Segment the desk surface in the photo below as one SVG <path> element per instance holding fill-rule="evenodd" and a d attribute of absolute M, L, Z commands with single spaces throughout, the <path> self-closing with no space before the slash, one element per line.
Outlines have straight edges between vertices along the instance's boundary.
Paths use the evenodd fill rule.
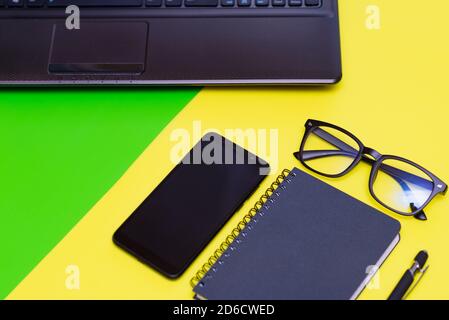
<path fill-rule="evenodd" d="M 101 197 L 101 186 L 94 190 L 72 190 L 72 197 L 95 197 L 99 201 L 89 210 L 87 202 L 72 209 L 77 212 L 34 258 L 35 267 L 27 266 L 31 272 L 21 281 L 16 273 L 14 280 L 18 286 L 9 294 L 8 299 L 31 298 L 125 298 L 188 299 L 192 297 L 189 279 L 249 209 L 272 179 L 268 178 L 207 247 L 180 279 L 169 281 L 112 245 L 111 234 L 144 198 L 173 167 L 169 157 L 173 142 L 169 138 L 174 129 L 184 128 L 193 133 L 193 121 L 200 120 L 203 131 L 212 128 L 224 133 L 226 129 L 278 129 L 279 157 L 267 151 L 253 150 L 273 163 L 278 174 L 284 167 L 300 166 L 292 156 L 299 143 L 305 119 L 314 118 L 338 124 L 356 134 L 366 144 L 385 154 L 394 154 L 415 160 L 449 183 L 448 150 L 449 92 L 447 78 L 449 71 L 449 47 L 446 42 L 448 26 L 446 13 L 449 9 L 449 2 L 441 0 L 433 3 L 432 8 L 424 6 L 421 1 L 345 0 L 340 5 L 344 78 L 339 85 L 327 88 L 208 88 L 200 91 L 171 121 L 130 166 L 130 160 L 140 152 L 137 145 L 131 152 L 122 144 L 117 144 L 116 155 L 127 153 L 126 157 L 118 157 L 110 178 L 103 181 L 103 189 L 112 181 L 118 181 Z M 426 277 L 409 297 L 414 299 L 449 298 L 449 281 L 447 277 L 449 232 L 449 200 L 439 196 L 427 209 L 429 221 L 425 222 L 394 216 L 402 223 L 401 242 L 381 268 L 378 278 L 361 295 L 361 299 L 385 299 L 417 252 L 422 249 L 429 250 L 431 266 Z M 76 101 L 82 101 L 84 109 L 89 105 L 92 97 L 100 94 L 104 106 L 123 97 L 130 106 L 129 114 L 145 106 L 153 109 L 163 101 L 168 104 L 172 97 L 168 90 L 160 100 L 152 100 L 150 95 L 162 93 L 135 91 L 128 92 L 80 91 L 70 95 L 73 100 L 67 107 L 77 109 Z M 344 178 L 325 181 L 390 215 L 370 197 L 368 190 L 369 166 L 361 165 Z M 47 92 L 42 109 L 49 118 L 58 113 L 66 102 L 62 94 Z M 33 199 L 45 198 L 56 191 L 63 195 L 64 185 L 58 179 L 54 189 L 10 190 L 10 198 L 20 199 L 15 193 L 21 192 L 23 202 L 28 194 L 33 191 Z M 12 108 L 15 98 L 38 97 L 38 92 L 0 92 L 0 101 L 9 96 L 6 106 L 11 117 L 23 111 Z M 159 129 L 196 93 L 186 90 L 178 94 L 171 113 L 154 125 Z M 381 16 L 380 30 L 370 30 L 365 26 L 368 5 L 378 5 Z M 66 282 L 71 271 L 67 266 L 75 266 L 79 269 L 80 289 L 69 290 Z M 47 241 L 43 235 L 11 256 L 11 260 L 30 251 L 41 241 Z M 63 213 L 46 200 L 34 204 L 41 211 Z M 136 145 L 151 141 L 151 133 L 140 131 L 128 137 L 140 141 Z M 123 108 L 120 115 L 130 123 L 139 121 L 139 117 L 129 115 Z M 88 141 L 88 137 L 80 135 L 73 141 L 65 141 L 67 145 Z M 71 180 L 71 175 L 82 176 L 96 172 L 62 172 Z M 51 224 L 38 227 L 52 229 L 59 222 L 53 219 Z M 117 175 L 124 165 L 130 168 L 118 179 Z M 25 220 L 35 212 L 20 212 Z M 92 147 L 89 157 L 94 158 L 97 151 Z M 76 123 L 84 125 L 85 120 L 78 119 Z M 8 288 L 13 289 L 16 284 L 10 283 Z M 17 170 L 12 162 L 10 170 Z M 28 164 L 33 165 L 32 154 Z M 46 257 L 38 264 L 39 257 Z M 72 212 L 68 205 L 64 210 Z M 43 121 L 44 126 L 53 125 Z"/>

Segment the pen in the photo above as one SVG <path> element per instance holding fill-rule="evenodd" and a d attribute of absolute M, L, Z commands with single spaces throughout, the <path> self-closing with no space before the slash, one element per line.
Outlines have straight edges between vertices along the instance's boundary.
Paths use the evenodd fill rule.
<path fill-rule="evenodd" d="M 388 298 L 388 300 L 401 300 L 404 298 L 408 291 L 410 292 L 417 284 L 420 280 L 423 275 L 427 270 L 428 266 L 424 268 L 425 265 L 428 258 L 428 252 L 423 250 L 419 252 L 415 258 L 413 263 L 410 269 L 406 270 L 406 271 Z M 415 277 L 417 273 L 421 273 L 421 275 L 413 288 L 409 289 L 413 283 Z"/>

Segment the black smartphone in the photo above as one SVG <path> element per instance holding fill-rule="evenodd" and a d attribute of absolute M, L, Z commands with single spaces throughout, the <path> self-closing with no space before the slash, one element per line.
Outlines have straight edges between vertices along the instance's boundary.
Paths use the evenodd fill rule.
<path fill-rule="evenodd" d="M 253 154 L 216 133 L 207 133 L 119 228 L 113 236 L 114 242 L 119 246 L 164 275 L 173 278 L 179 277 L 234 213 L 252 193 L 266 176 L 269 170 L 269 164 Z"/>

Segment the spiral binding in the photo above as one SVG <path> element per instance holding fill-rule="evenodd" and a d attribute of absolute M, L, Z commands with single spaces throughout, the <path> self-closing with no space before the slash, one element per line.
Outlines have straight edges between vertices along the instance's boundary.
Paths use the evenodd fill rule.
<path fill-rule="evenodd" d="M 264 205 L 268 201 L 270 196 L 275 193 L 276 190 L 280 185 L 287 177 L 290 173 L 290 170 L 284 169 L 282 172 L 270 186 L 250 210 L 243 218 L 215 251 L 214 253 L 208 260 L 200 269 L 190 281 L 192 288 L 194 288 L 201 280 L 226 250 L 230 247 L 233 242 L 246 226 Z"/>

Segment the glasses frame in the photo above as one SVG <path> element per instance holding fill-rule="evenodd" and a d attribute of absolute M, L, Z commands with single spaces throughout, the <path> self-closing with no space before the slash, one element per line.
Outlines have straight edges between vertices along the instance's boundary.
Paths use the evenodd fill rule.
<path fill-rule="evenodd" d="M 363 160 L 372 166 L 369 178 L 369 190 L 372 197 L 383 206 L 396 213 L 405 216 L 413 216 L 420 220 L 427 220 L 423 210 L 438 194 L 446 194 L 448 187 L 444 182 L 428 170 L 416 163 L 402 157 L 391 155 L 383 155 L 374 149 L 367 147 L 354 135 L 350 132 L 338 126 L 318 120 L 308 119 L 305 124 L 306 129 L 298 152 L 293 155 L 308 169 L 320 175 L 331 178 L 338 178 L 347 174 L 359 164 Z M 428 199 L 421 207 L 417 208 L 410 213 L 402 212 L 391 207 L 379 199 L 375 194 L 373 185 L 377 174 L 382 164 L 386 160 L 394 160 L 401 161 L 415 167 L 425 173 L 433 181 L 433 189 Z M 354 140 L 359 145 L 359 150 L 357 155 L 351 165 L 341 173 L 335 174 L 327 174 L 319 171 L 309 166 L 304 158 L 304 150 L 305 144 L 308 138 L 317 127 L 326 127 L 338 130 Z"/>

